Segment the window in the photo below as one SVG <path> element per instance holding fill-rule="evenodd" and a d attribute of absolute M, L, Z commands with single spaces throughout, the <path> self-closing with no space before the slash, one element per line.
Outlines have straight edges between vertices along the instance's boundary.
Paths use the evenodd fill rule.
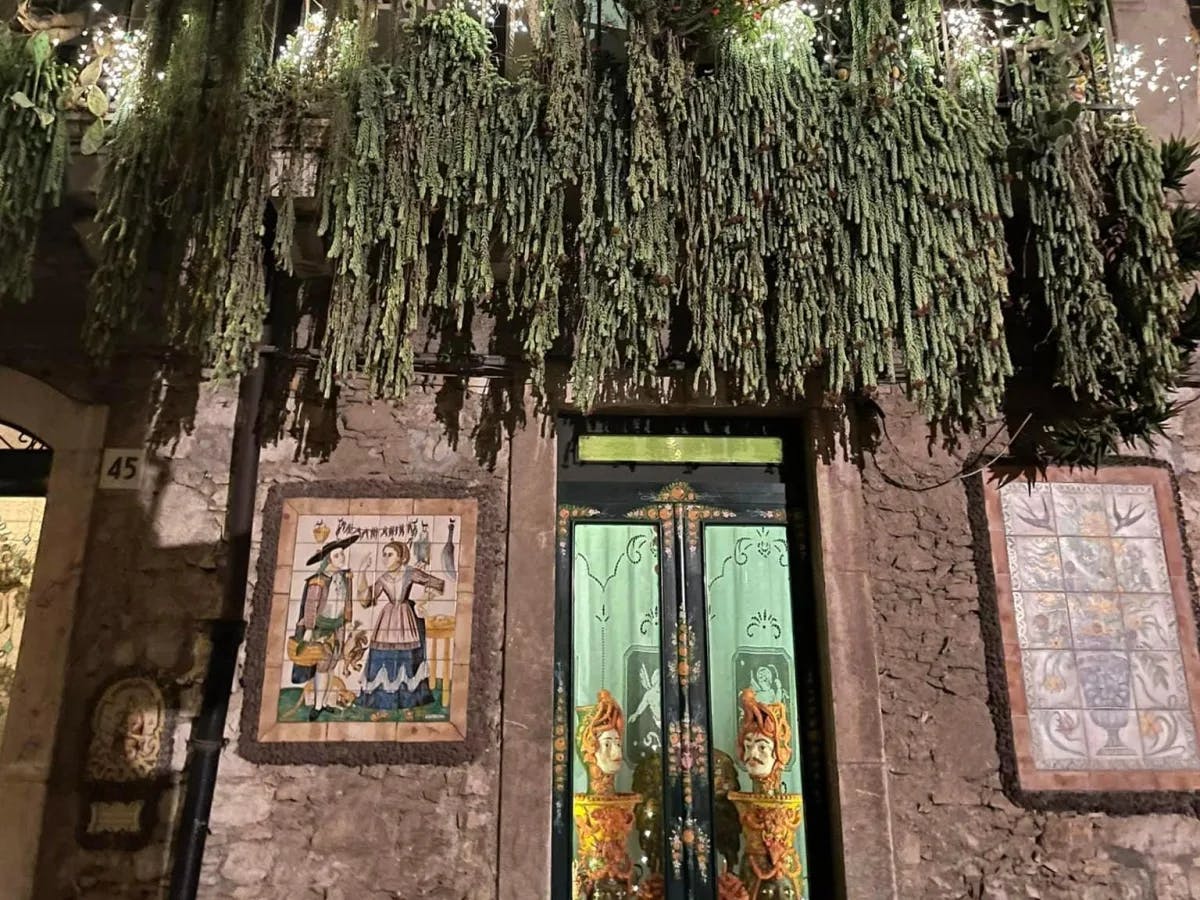
<path fill-rule="evenodd" d="M 631 423 L 623 423 L 625 459 L 652 460 L 657 446 L 675 466 L 631 465 L 615 459 L 610 445 L 599 457 L 605 465 L 577 464 L 579 440 L 568 437 L 559 488 L 557 657 L 555 711 L 554 897 L 809 897 L 811 833 L 824 834 L 816 775 L 820 770 L 814 684 L 816 668 L 801 531 L 792 519 L 777 435 L 709 435 L 716 443 L 629 434 Z M 729 449 L 728 464 L 715 460 L 713 446 Z"/>

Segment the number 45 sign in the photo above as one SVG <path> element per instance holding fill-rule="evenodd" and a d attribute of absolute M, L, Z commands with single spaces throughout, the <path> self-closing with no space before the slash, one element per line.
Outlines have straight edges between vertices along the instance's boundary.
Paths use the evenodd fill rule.
<path fill-rule="evenodd" d="M 109 448 L 104 451 L 100 473 L 99 488 L 109 490 L 135 490 L 139 488 L 144 459 L 144 450 L 137 448 L 133 449 Z"/>

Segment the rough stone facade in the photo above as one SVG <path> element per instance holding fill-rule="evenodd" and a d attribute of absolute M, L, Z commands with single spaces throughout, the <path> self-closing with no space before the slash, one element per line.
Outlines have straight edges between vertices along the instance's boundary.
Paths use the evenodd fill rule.
<path fill-rule="evenodd" d="M 102 679 L 125 667 L 147 668 L 184 688 L 173 766 L 180 770 L 206 664 L 205 619 L 217 616 L 222 588 L 222 532 L 236 391 L 200 387 L 189 429 L 151 453 L 142 492 L 102 494 L 97 503 L 68 677 L 68 695 L 76 700 L 64 712 L 39 867 L 37 897 L 147 898 L 164 896 L 169 848 L 177 828 L 174 793 L 164 798 L 156 842 L 137 853 L 80 850 L 75 840 L 79 811 L 77 792 L 91 698 Z M 500 715 L 497 678 L 485 681 L 487 717 L 469 724 L 488 733 L 484 752 L 472 763 L 456 766 L 253 766 L 235 753 L 242 689 L 235 685 L 202 875 L 201 896 L 209 898 L 482 898 L 495 896 Z M 435 390 L 416 391 L 404 404 L 373 403 L 352 387 L 342 387 L 337 408 L 337 441 L 325 460 L 306 460 L 296 437 L 286 436 L 262 450 L 257 509 L 274 482 L 331 480 L 418 480 L 424 475 L 459 481 L 468 488 L 507 490 L 507 450 L 479 463 L 468 440 L 453 448 L 435 411 Z M 132 401 L 112 411 L 109 446 L 139 446 L 148 440 L 147 405 Z M 492 672 L 500 671 L 502 604 L 476 612 L 483 619 L 475 640 L 484 640 Z M 468 389 L 456 421 L 465 437 L 473 431 L 481 410 L 480 396 Z"/>
<path fill-rule="evenodd" d="M 884 795 L 891 816 L 843 818 L 845 832 L 890 830 L 891 860 L 848 859 L 849 867 L 896 869 L 898 898 L 1169 899 L 1200 898 L 1200 821 L 1182 816 L 1114 816 L 1036 813 L 1013 806 L 1000 789 L 995 729 L 989 709 L 978 579 L 961 470 L 964 456 L 930 448 L 924 425 L 895 392 L 883 392 L 888 434 L 862 466 L 866 571 L 846 571 L 825 589 L 872 594 L 886 782 L 862 760 L 850 760 L 844 778 L 848 793 Z M 90 519 L 77 616 L 69 640 L 67 682 L 33 895 L 40 899 L 150 900 L 164 896 L 178 816 L 178 786 L 163 797 L 155 840 L 139 852 L 81 850 L 79 783 L 91 703 L 104 680 L 125 669 L 149 670 L 178 687 L 181 699 L 171 767 L 178 782 L 207 664 L 206 620 L 218 615 L 226 550 L 223 537 L 236 392 L 202 384 L 199 372 L 170 373 L 163 388 L 161 352 L 147 349 L 102 376 L 75 347 L 89 267 L 71 230 L 87 213 L 68 209 L 50 214 L 39 262 L 38 297 L 55 301 L 0 311 L 0 362 L 110 409 L 105 447 L 150 447 L 140 492 L 98 492 Z M 257 766 L 235 753 L 242 692 L 235 683 L 202 877 L 201 897 L 306 900 L 512 898 L 540 900 L 550 815 L 543 809 L 498 837 L 501 783 L 507 811 L 546 805 L 551 780 L 540 759 L 513 773 L 550 740 L 547 616 L 515 607 L 511 583 L 477 631 L 498 671 L 506 642 L 515 694 L 528 708 L 522 721 L 492 687 L 486 720 L 470 724 L 488 731 L 487 749 L 474 763 L 458 766 Z M 509 494 L 509 445 L 497 424 L 504 415 L 474 386 L 437 381 L 400 404 L 373 402 L 353 384 L 341 389 L 335 403 L 286 412 L 261 456 L 258 509 L 272 484 L 315 480 L 452 478 Z M 1187 405 L 1160 452 L 1178 474 L 1193 561 L 1200 559 L 1200 401 L 1200 388 L 1180 393 Z M 1179 38 L 1189 28 L 1182 1 L 1114 0 L 1122 39 L 1151 45 L 1160 33 Z M 552 557 L 552 460 L 530 478 L 512 499 L 514 528 Z M 1193 126 L 1196 113 L 1151 96 L 1141 116 L 1164 134 Z M 532 551 L 508 565 L 544 593 L 549 576 Z M 515 875 L 496 872 L 505 841 L 527 867 Z M 876 702 L 873 688 L 851 705 L 850 719 Z M 852 900 L 881 900 L 891 893 L 865 887 Z M 550 506 L 550 524 L 528 515 L 532 506 Z M 1172 45 L 1172 66 L 1182 72 L 1191 63 Z"/>
<path fill-rule="evenodd" d="M 969 447 L 960 456 L 930 448 L 926 429 L 903 399 L 891 393 L 884 400 L 887 436 L 864 465 L 864 480 L 877 626 L 880 684 L 899 895 L 905 898 L 1041 898 L 1045 900 L 1186 900 L 1200 895 L 1200 820 L 1176 815 L 1115 816 L 1042 813 L 1015 807 L 1001 790 L 995 729 L 989 707 L 977 572 L 964 485 L 959 478 Z M 1176 424 L 1177 435 L 1160 449 L 1177 467 L 1194 561 L 1200 527 L 1200 411 L 1193 405 Z"/>

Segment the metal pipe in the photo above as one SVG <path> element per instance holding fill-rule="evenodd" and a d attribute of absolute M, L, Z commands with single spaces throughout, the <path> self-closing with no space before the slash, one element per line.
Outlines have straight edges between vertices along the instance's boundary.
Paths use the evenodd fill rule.
<path fill-rule="evenodd" d="M 219 617 L 211 623 L 211 653 L 199 712 L 194 720 L 188 748 L 186 791 L 182 809 L 178 844 L 169 895 L 172 900 L 192 900 L 196 897 L 224 734 L 224 729 L 235 673 L 238 651 L 245 632 L 244 608 L 249 568 L 259 462 L 259 418 L 269 359 L 265 348 L 271 343 L 266 324 L 256 365 L 241 378 L 230 461 L 230 488 L 224 525 L 228 543 L 226 574 Z"/>

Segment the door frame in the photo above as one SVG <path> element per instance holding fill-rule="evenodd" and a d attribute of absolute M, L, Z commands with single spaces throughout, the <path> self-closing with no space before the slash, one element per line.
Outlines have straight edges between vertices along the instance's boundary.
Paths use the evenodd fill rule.
<path fill-rule="evenodd" d="M 880 702 L 876 625 L 862 475 L 853 423 L 845 409 L 812 403 L 774 405 L 770 412 L 784 418 L 803 447 L 810 537 L 810 563 L 815 581 L 819 648 L 823 673 L 829 807 L 834 820 L 829 837 L 835 861 L 833 897 L 849 900 L 884 900 L 898 897 L 888 767 Z M 500 900 L 526 900 L 531 894 L 550 897 L 551 792 L 553 756 L 553 629 L 558 445 L 555 430 L 538 395 L 524 385 L 519 423 L 509 443 L 509 517 L 502 728 L 497 889 Z M 669 415 L 660 398 L 648 398 L 636 407 L 643 417 Z M 690 407 L 699 413 L 747 410 L 719 401 Z"/>
<path fill-rule="evenodd" d="M 15 900 L 32 897 L 53 755 L 63 702 L 70 641 L 106 427 L 107 407 L 82 403 L 21 372 L 0 366 L 0 418 L 45 443 L 52 452 L 44 516 L 6 728 L 0 748 L 0 794 L 14 817 L 0 833 L 0 879 Z"/>
<path fill-rule="evenodd" d="M 816 590 L 809 554 L 807 459 L 802 429 L 787 420 L 680 417 L 601 416 L 560 418 L 558 430 L 558 547 L 555 581 L 555 708 L 556 722 L 555 813 L 552 834 L 552 895 L 570 897 L 572 820 L 569 808 L 569 773 L 573 750 L 573 724 L 560 720 L 573 709 L 574 688 L 569 668 L 573 657 L 571 603 L 571 522 L 639 522 L 624 514 L 649 501 L 656 489 L 682 481 L 694 488 L 703 502 L 743 511 L 734 519 L 720 519 L 723 524 L 771 523 L 789 525 L 793 629 L 797 718 L 802 733 L 796 735 L 795 751 L 801 760 L 810 897 L 830 897 L 835 890 L 834 830 L 826 779 L 828 764 L 824 724 L 823 661 Z M 583 463 L 577 460 L 576 443 L 581 434 L 708 435 L 782 438 L 783 460 L 780 465 Z M 661 644 L 664 661 L 670 658 L 669 637 L 675 633 L 674 600 L 661 592 Z M 694 896 L 705 900 L 715 889 L 715 879 L 698 878 L 694 860 L 689 860 L 690 877 L 698 886 Z M 706 618 L 697 625 L 697 659 L 707 658 Z M 786 510 L 782 520 L 754 509 L 756 498 Z M 669 681 L 663 678 L 663 721 L 669 719 L 674 702 L 669 698 Z M 696 792 L 711 819 L 709 785 Z M 587 519 L 576 519 L 570 508 L 577 504 L 591 509 Z M 708 711 L 710 686 L 705 678 L 698 688 L 704 695 L 703 710 Z M 684 562 L 681 528 L 674 528 L 681 568 Z M 558 740 L 566 736 L 565 767 Z M 664 773 L 664 791 L 671 792 Z M 807 702 L 799 704 L 802 689 Z"/>

